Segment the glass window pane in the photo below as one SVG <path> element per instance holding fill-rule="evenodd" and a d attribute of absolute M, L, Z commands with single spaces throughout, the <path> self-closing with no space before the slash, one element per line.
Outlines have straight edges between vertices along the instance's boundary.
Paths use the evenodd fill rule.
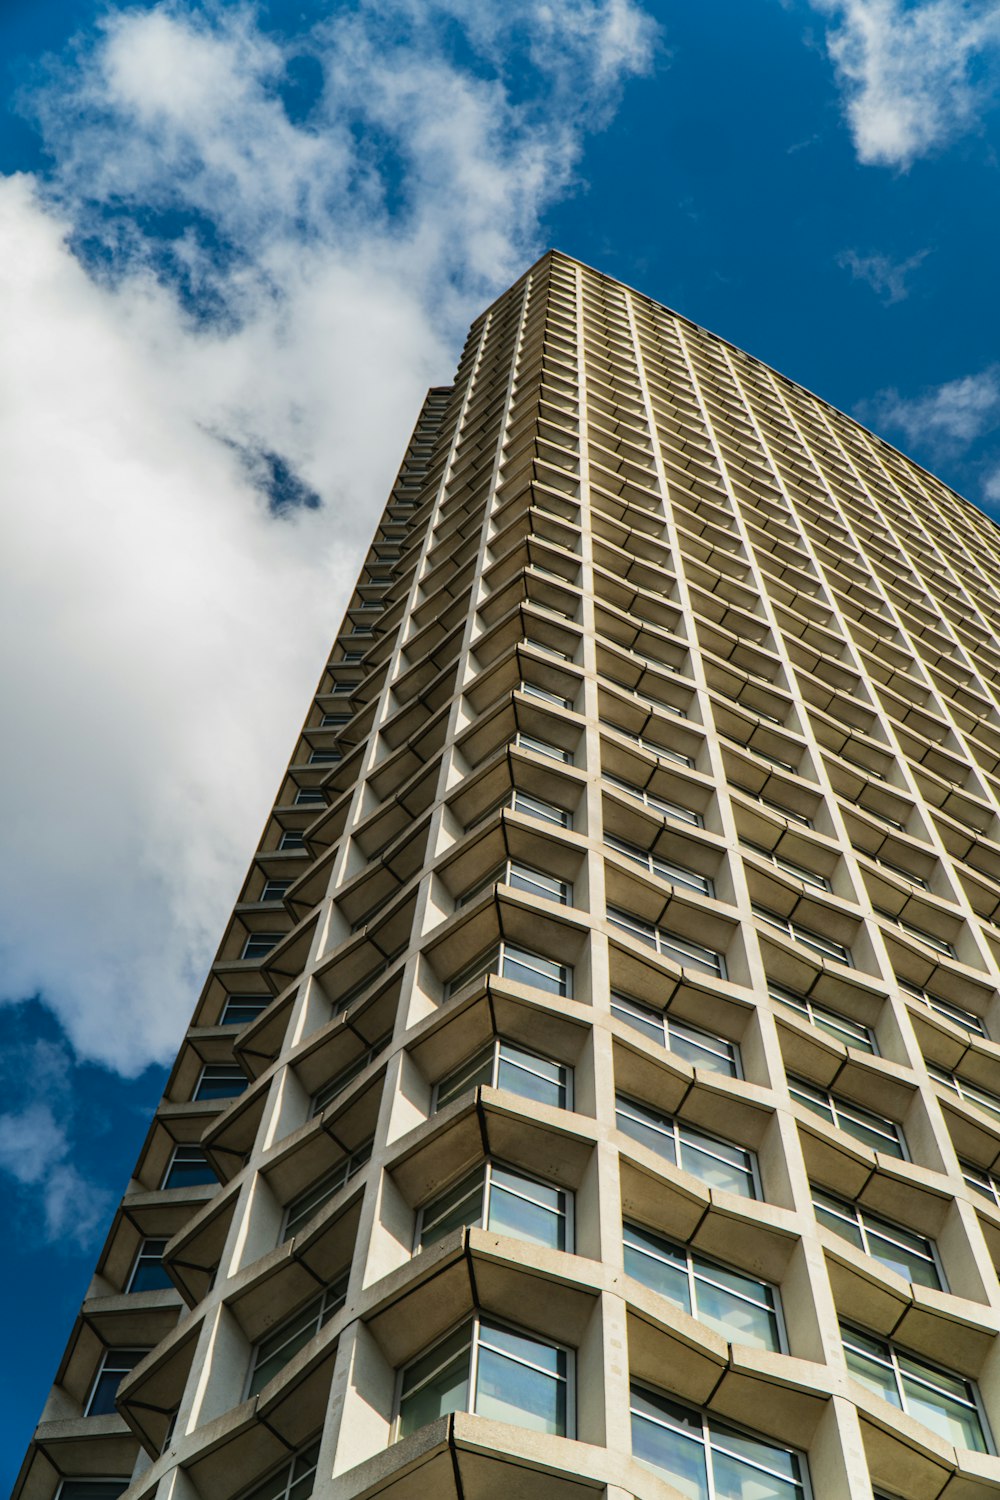
<path fill-rule="evenodd" d="M 793 1455 L 777 1447 L 722 1429 L 717 1437 L 713 1429 L 712 1463 L 716 1500 L 792 1500 L 801 1494 L 797 1461 Z"/>
<path fill-rule="evenodd" d="M 568 978 L 565 966 L 506 944 L 504 949 L 501 973 L 504 978 L 529 985 L 557 995 L 566 995 L 568 987 Z"/>
<path fill-rule="evenodd" d="M 441 1080 L 437 1086 L 436 1107 L 440 1109 L 465 1093 L 480 1085 L 492 1084 L 494 1056 L 494 1045 L 491 1043 Z"/>
<path fill-rule="evenodd" d="M 648 1147 L 675 1164 L 677 1157 L 673 1122 L 644 1109 L 629 1100 L 618 1100 L 616 1117 L 618 1128 L 638 1142 Z"/>
<path fill-rule="evenodd" d="M 423 1207 L 421 1218 L 420 1246 L 425 1247 L 434 1243 L 457 1227 L 478 1224 L 482 1221 L 483 1202 L 485 1187 L 485 1167 L 479 1167 Z"/>
<path fill-rule="evenodd" d="M 567 1069 L 558 1064 L 524 1051 L 507 1042 L 500 1044 L 497 1077 L 497 1086 L 542 1103 L 563 1109 L 567 1103 Z"/>
<path fill-rule="evenodd" d="M 865 1338 L 852 1329 L 848 1335 L 845 1331 L 844 1342 L 847 1365 L 851 1375 L 867 1388 L 900 1409 L 902 1405 L 893 1370 L 881 1356 L 883 1346 Z"/>
<path fill-rule="evenodd" d="M 566 1352 L 487 1324 L 481 1326 L 475 1406 L 478 1415 L 527 1427 L 532 1430 L 558 1435 L 566 1434 L 567 1395 Z"/>
<path fill-rule="evenodd" d="M 556 1249 L 567 1249 L 567 1195 L 561 1190 L 519 1176 L 502 1168 L 493 1167 L 491 1178 L 487 1227 L 492 1231 Z"/>
<path fill-rule="evenodd" d="M 968 1382 L 900 1354 L 899 1363 L 906 1408 L 911 1415 L 957 1446 L 984 1452 L 989 1451 Z"/>
<path fill-rule="evenodd" d="M 468 1401 L 472 1330 L 471 1325 L 466 1325 L 409 1366 L 403 1376 L 400 1403 L 399 1433 L 401 1437 L 447 1413 L 467 1409 Z"/>
<path fill-rule="evenodd" d="M 756 1197 L 756 1191 L 748 1153 L 727 1143 L 703 1136 L 687 1127 L 681 1127 L 680 1165 L 710 1186 L 743 1196 Z"/>
<path fill-rule="evenodd" d="M 632 1448 L 635 1457 L 669 1475 L 671 1483 L 690 1500 L 707 1500 L 709 1495 L 705 1448 L 700 1420 L 696 1415 L 648 1392 L 632 1388 Z"/>
<path fill-rule="evenodd" d="M 624 1265 L 627 1273 L 666 1298 L 674 1305 L 691 1313 L 690 1286 L 686 1257 L 683 1251 L 638 1226 L 626 1225 L 624 1231 Z"/>
<path fill-rule="evenodd" d="M 720 1267 L 706 1267 L 703 1275 L 699 1274 L 696 1281 L 697 1315 L 700 1320 L 720 1333 L 726 1340 L 780 1352 L 777 1320 L 768 1290 L 758 1282 Z"/>

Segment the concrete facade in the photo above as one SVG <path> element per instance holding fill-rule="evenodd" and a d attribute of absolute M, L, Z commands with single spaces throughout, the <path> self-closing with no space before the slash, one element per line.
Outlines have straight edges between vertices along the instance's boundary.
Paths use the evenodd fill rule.
<path fill-rule="evenodd" d="M 472 326 L 453 387 L 430 392 L 248 875 L 90 1287 L 15 1491 L 18 1500 L 426 1500 L 669 1500 L 679 1493 L 756 1500 L 1000 1498 L 1000 530 L 965 501 L 854 422 L 713 335 L 561 254 L 548 254 Z"/>

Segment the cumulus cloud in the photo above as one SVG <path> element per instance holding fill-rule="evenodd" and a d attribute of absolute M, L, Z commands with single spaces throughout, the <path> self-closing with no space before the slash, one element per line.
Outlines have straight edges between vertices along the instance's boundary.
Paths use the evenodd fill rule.
<path fill-rule="evenodd" d="M 6 459 L 2 558 L 3 692 L 8 707 L 0 885 L 9 919 L 0 938 L 4 998 L 41 993 L 81 1054 L 132 1072 L 171 1052 L 200 982 L 427 384 L 449 380 L 467 321 L 538 252 L 541 214 L 574 180 L 587 129 L 606 121 L 626 80 L 652 64 L 654 28 L 635 0 L 517 0 L 501 9 L 455 0 L 360 0 L 291 39 L 266 33 L 252 9 L 208 9 L 177 2 L 111 12 L 34 105 L 54 163 L 49 176 L 0 178 L 0 443 Z"/>
<path fill-rule="evenodd" d="M 864 281 L 876 294 L 885 306 L 892 305 L 905 299 L 910 294 L 907 280 L 910 274 L 919 268 L 930 253 L 926 248 L 900 262 L 894 261 L 889 256 L 878 253 L 865 256 L 852 249 L 848 249 L 837 255 L 837 264 L 843 269 L 849 270 L 854 279 Z"/>
<path fill-rule="evenodd" d="M 952 452 L 971 443 L 996 427 L 1000 421 L 1000 366 L 994 365 L 977 374 L 959 378 L 930 389 L 913 398 L 903 398 L 896 389 L 884 390 L 873 400 L 872 409 L 876 420 L 880 425 L 903 432 L 910 441 L 923 443 L 944 452 Z"/>
<path fill-rule="evenodd" d="M 978 125 L 982 109 L 994 93 L 1000 60 L 1000 11 L 993 0 L 812 0 L 813 7 L 831 19 L 826 45 L 844 95 L 844 109 L 860 162 L 904 169 Z"/>
<path fill-rule="evenodd" d="M 107 1214 L 111 1195 L 87 1180 L 69 1159 L 74 1105 L 72 1082 L 73 1057 L 65 1045 L 43 1039 L 7 1045 L 0 1068 L 8 1109 L 0 1114 L 0 1174 L 11 1179 L 31 1211 L 27 1234 L 67 1249 L 87 1246 Z"/>

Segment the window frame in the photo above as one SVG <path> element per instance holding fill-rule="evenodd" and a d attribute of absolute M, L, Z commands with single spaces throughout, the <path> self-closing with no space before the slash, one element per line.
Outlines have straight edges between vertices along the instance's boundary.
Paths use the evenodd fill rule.
<path fill-rule="evenodd" d="M 985 1444 L 982 1449 L 964 1449 L 996 1456 L 996 1447 L 977 1381 L 971 1379 L 934 1361 L 929 1361 L 890 1339 L 886 1339 L 861 1326 L 842 1319 L 839 1323 L 846 1361 L 848 1349 L 845 1335 L 853 1333 L 872 1343 L 881 1345 L 887 1356 L 881 1363 L 891 1371 L 899 1400 L 899 1410 L 921 1425 L 927 1427 L 944 1441 L 954 1443 L 913 1413 L 907 1405 L 904 1375 L 900 1367 L 900 1356 L 921 1370 L 929 1372 L 928 1377 L 914 1376 L 923 1387 L 935 1390 L 930 1375 L 937 1373 L 965 1386 L 970 1394 L 967 1405 L 976 1412 Z M 855 1351 L 860 1355 L 874 1361 L 875 1356 L 862 1347 Z M 849 1378 L 860 1380 L 848 1367 Z"/>
<path fill-rule="evenodd" d="M 655 812 L 659 812 L 665 817 L 699 828 L 704 828 L 704 818 L 702 814 L 692 809 L 688 809 L 636 786 L 610 772 L 602 770 L 602 781 L 614 789 L 633 797 Z"/>
<path fill-rule="evenodd" d="M 423 1244 L 426 1210 L 436 1204 L 441 1198 L 482 1172 L 482 1190 L 478 1224 L 471 1224 L 464 1227 L 481 1227 L 492 1233 L 501 1233 L 500 1229 L 490 1230 L 489 1221 L 493 1183 L 493 1173 L 495 1168 L 529 1184 L 533 1183 L 562 1195 L 563 1201 L 562 1208 L 553 1212 L 561 1215 L 564 1226 L 564 1246 L 553 1245 L 542 1247 L 569 1254 L 576 1254 L 575 1190 L 490 1157 L 485 1157 L 481 1162 L 447 1182 L 438 1192 L 417 1208 L 414 1223 L 414 1233 L 411 1257 L 425 1248 Z M 508 1235 L 526 1244 L 538 1243 L 515 1235 Z"/>
<path fill-rule="evenodd" d="M 114 1402 L 110 1411 L 94 1412 L 93 1407 L 103 1378 L 109 1370 L 109 1361 L 116 1356 L 135 1355 L 134 1359 L 119 1370 L 114 1393 L 115 1399 L 121 1383 L 151 1350 L 152 1346 L 147 1348 L 124 1346 L 105 1346 L 100 1360 L 89 1388 L 87 1398 L 83 1406 L 82 1413 L 83 1417 L 114 1415 L 118 1415 Z M 111 1373 L 116 1373 L 112 1368 Z"/>
<path fill-rule="evenodd" d="M 699 1140 L 689 1142 L 695 1150 L 701 1150 L 700 1142 L 717 1143 L 744 1154 L 747 1159 L 747 1172 L 754 1190 L 752 1194 L 733 1194 L 760 1202 L 765 1202 L 757 1152 L 725 1138 L 689 1125 L 677 1116 L 662 1113 L 640 1100 L 618 1091 L 615 1096 L 616 1129 L 636 1144 L 643 1144 L 617 1124 L 621 1103 L 638 1110 L 640 1114 L 652 1117 L 652 1126 L 669 1124 L 672 1131 L 660 1130 L 661 1135 L 674 1141 L 674 1156 L 671 1164 L 700 1181 L 706 1180 L 686 1166 L 679 1148 L 684 1144 L 683 1131 Z M 646 1147 L 669 1162 L 667 1154 L 656 1152 L 656 1147 Z M 650 1120 L 640 1119 L 639 1124 L 651 1124 Z"/>
<path fill-rule="evenodd" d="M 482 1326 L 495 1327 L 565 1355 L 565 1395 L 566 1429 L 564 1433 L 546 1435 L 575 1439 L 577 1431 L 576 1349 L 560 1341 L 543 1338 L 504 1319 L 482 1314 L 482 1309 L 476 1308 L 471 1315 L 463 1318 L 402 1366 L 396 1373 L 393 1410 L 394 1414 L 390 1432 L 390 1444 L 401 1440 L 403 1384 L 407 1371 L 419 1360 L 424 1358 L 467 1326 L 469 1330 L 468 1367 L 465 1404 L 441 1415 L 450 1415 L 459 1410 L 476 1416 L 478 1378 Z M 524 1424 L 524 1430 L 538 1431 Z M 559 1376 L 548 1376 L 555 1381 Z"/>
<path fill-rule="evenodd" d="M 652 1227 L 623 1217 L 622 1228 L 624 1250 L 630 1248 L 626 1239 L 630 1229 L 656 1238 L 684 1258 L 689 1290 L 689 1315 L 702 1322 L 698 1309 L 697 1290 L 699 1280 L 711 1285 L 711 1269 L 715 1267 L 731 1275 L 737 1275 L 766 1289 L 770 1304 L 766 1310 L 774 1316 L 778 1348 L 770 1351 L 786 1355 L 790 1352 L 779 1287 L 763 1278 L 752 1275 L 733 1265 L 729 1265 L 715 1257 L 704 1256 L 687 1245 L 673 1240 Z M 743 1296 L 729 1288 L 722 1288 L 735 1297 Z M 742 1343 L 738 1337 L 730 1337 L 729 1342 Z M 709 1274 L 699 1275 L 700 1267 Z M 648 1285 L 640 1278 L 634 1278 L 644 1285 Z M 744 1297 L 745 1301 L 752 1302 L 751 1297 Z M 745 1347 L 761 1347 L 758 1345 L 745 1345 Z"/>
<path fill-rule="evenodd" d="M 647 921 L 620 907 L 606 904 L 606 918 L 609 924 L 626 933 L 653 950 L 659 957 L 663 957 L 683 968 L 688 967 L 724 981 L 728 980 L 725 955 Z M 714 958 L 715 964 L 709 962 Z"/>
<path fill-rule="evenodd" d="M 163 1250 L 156 1256 L 146 1252 L 145 1247 L 149 1245 L 161 1245 L 165 1250 L 169 1237 L 145 1236 L 140 1240 L 123 1290 L 127 1294 L 143 1295 L 152 1292 L 164 1290 L 177 1291 L 163 1264 Z M 148 1265 L 159 1264 L 167 1281 L 165 1286 L 153 1288 L 135 1288 L 134 1283 L 144 1264 Z"/>
<path fill-rule="evenodd" d="M 889 1269 L 901 1274 L 870 1246 L 872 1232 L 868 1220 L 873 1225 L 875 1235 L 891 1241 L 891 1232 L 900 1230 L 920 1241 L 927 1247 L 926 1259 L 934 1268 L 937 1278 L 937 1289 L 946 1292 L 951 1291 L 936 1242 L 905 1225 L 899 1224 L 815 1185 L 811 1185 L 812 1206 L 819 1222 L 818 1210 L 822 1208 L 826 1213 L 844 1218 L 854 1224 L 862 1241 L 863 1253 Z M 826 1199 L 828 1203 L 817 1204 L 817 1194 Z M 847 1235 L 839 1235 L 847 1243 L 854 1243 Z M 915 1283 L 911 1277 L 906 1279 L 913 1285 L 923 1285 L 927 1283 Z M 840 1232 L 825 1225 L 834 1235 Z"/>
<path fill-rule="evenodd" d="M 871 1027 L 787 987 L 768 981 L 767 988 L 770 998 L 805 1016 L 811 1025 L 847 1045 L 854 1046 L 868 1055 L 880 1056 L 875 1032 Z M 868 1046 L 859 1045 L 857 1038 L 848 1041 L 844 1039 L 852 1036 L 851 1026 L 861 1028 L 867 1034 Z"/>
<path fill-rule="evenodd" d="M 252 1345 L 251 1354 L 244 1390 L 243 1400 L 248 1400 L 280 1373 L 295 1357 L 336 1315 L 346 1304 L 350 1272 L 349 1268 L 331 1282 L 326 1288 L 302 1302 Z M 292 1333 L 262 1362 L 260 1352 L 264 1346 L 305 1315 L 312 1306 L 317 1306 L 315 1326 L 308 1339 L 288 1356 L 258 1390 L 254 1391 L 254 1377 L 259 1366 L 272 1358 L 291 1342 L 297 1334 Z M 343 1289 L 338 1302 L 336 1298 L 339 1288 Z M 331 1299 L 331 1305 L 327 1307 L 327 1299 Z"/>
<path fill-rule="evenodd" d="M 842 1131 L 860 1144 L 873 1151 L 883 1149 L 871 1145 L 840 1124 L 841 1116 L 849 1118 L 849 1111 L 855 1110 L 880 1124 L 890 1126 L 900 1148 L 900 1154 L 893 1159 L 911 1161 L 904 1131 L 899 1123 L 831 1092 L 794 1073 L 789 1073 L 786 1078 L 793 1101 L 823 1119 L 834 1128 Z M 796 1095 L 793 1085 L 803 1086 L 821 1096 L 834 1118 L 828 1121 L 820 1110 L 811 1109 L 810 1105 Z"/>
<path fill-rule="evenodd" d="M 711 899 L 715 898 L 714 880 L 694 870 L 658 856 L 605 829 L 603 833 L 603 846 L 640 866 L 646 873 L 660 880 L 674 888 Z"/>
<path fill-rule="evenodd" d="M 729 1050 L 732 1072 L 727 1073 L 721 1069 L 713 1069 L 706 1065 L 706 1070 L 739 1079 L 744 1079 L 741 1053 L 739 1044 L 727 1038 L 674 1016 L 667 1011 L 660 1011 L 646 1005 L 621 991 L 612 988 L 609 993 L 611 1014 L 634 1029 L 642 1031 L 642 1027 L 627 1019 L 621 1012 L 629 1010 L 643 1014 L 636 1018 L 642 1021 L 652 1030 L 658 1025 L 662 1035 L 661 1045 L 675 1056 L 680 1056 L 670 1045 L 670 1031 L 675 1030 L 680 1037 L 685 1033 L 691 1034 L 687 1039 L 697 1046 L 701 1045 L 699 1038 L 704 1037 L 721 1044 Z M 706 1053 L 713 1054 L 713 1048 L 705 1047 Z"/>
<path fill-rule="evenodd" d="M 564 1075 L 561 1085 L 565 1093 L 565 1104 L 554 1106 L 572 1112 L 574 1108 L 574 1069 L 572 1065 L 563 1063 L 544 1054 L 521 1046 L 508 1038 L 497 1035 L 434 1083 L 431 1093 L 431 1114 L 436 1113 L 442 1106 L 440 1102 L 440 1090 L 462 1067 L 470 1067 L 479 1059 L 491 1054 L 491 1079 L 486 1086 L 500 1089 L 502 1085 L 497 1083 L 504 1045 L 514 1048 L 525 1057 L 535 1059 L 560 1069 Z M 516 1090 L 510 1090 L 518 1096 L 531 1099 L 530 1095 L 518 1094 Z M 446 1105 L 461 1097 L 458 1093 L 453 1099 L 445 1101 Z"/>
<path fill-rule="evenodd" d="M 279 1244 L 287 1242 L 315 1217 L 371 1160 L 374 1136 L 344 1155 L 339 1162 L 313 1182 L 308 1189 L 303 1190 L 283 1206 Z M 344 1174 L 341 1180 L 333 1185 L 329 1191 L 315 1203 L 306 1217 L 294 1216 L 294 1225 L 292 1210 L 299 1201 L 333 1179 L 343 1168 Z"/>

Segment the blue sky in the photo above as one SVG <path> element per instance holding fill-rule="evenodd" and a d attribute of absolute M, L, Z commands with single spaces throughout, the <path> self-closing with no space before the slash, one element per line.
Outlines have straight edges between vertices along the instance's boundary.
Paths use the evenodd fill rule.
<path fill-rule="evenodd" d="M 91 0 L 2 0 L 3 111 L 0 118 L 0 449 L 5 455 L 0 601 L 8 642 L 2 685 L 8 710 L 0 944 L 0 1185 L 7 1223 L 0 1286 L 19 1289 L 4 1310 L 5 1330 L 22 1357 L 4 1368 L 2 1461 L 11 1480 L 62 1352 L 65 1336 L 262 821 L 425 386 L 449 380 L 467 322 L 541 251 L 554 244 L 703 323 L 864 420 L 984 507 L 1000 511 L 1000 361 L 997 354 L 999 9 L 967 0 L 511 0 L 350 0 L 346 3 L 94 5 Z"/>

